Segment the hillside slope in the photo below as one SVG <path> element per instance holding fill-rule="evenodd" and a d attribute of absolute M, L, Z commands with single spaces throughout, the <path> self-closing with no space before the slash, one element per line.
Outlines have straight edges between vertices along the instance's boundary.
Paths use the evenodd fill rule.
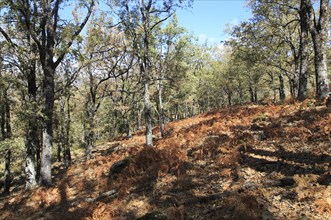
<path fill-rule="evenodd" d="M 77 159 L 69 170 L 65 171 L 57 166 L 54 188 L 39 188 L 33 191 L 14 190 L 11 196 L 0 199 L 0 219 L 174 219 L 331 219 L 331 113 L 324 107 L 308 107 L 304 104 L 278 106 L 267 106 L 249 105 L 210 112 L 191 118 L 166 124 L 167 136 L 161 140 L 155 128 L 155 148 L 145 148 L 143 131 L 135 133 L 132 138 L 119 140 L 98 146 L 94 153 L 94 159 L 87 162 Z M 109 174 L 111 165 L 122 160 L 122 169 L 114 170 Z"/>

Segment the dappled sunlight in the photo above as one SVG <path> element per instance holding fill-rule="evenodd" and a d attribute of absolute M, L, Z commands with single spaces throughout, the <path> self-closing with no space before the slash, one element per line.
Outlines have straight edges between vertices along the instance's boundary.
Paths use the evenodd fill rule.
<path fill-rule="evenodd" d="M 67 171 L 58 169 L 55 186 L 14 194 L 0 200 L 0 206 L 3 211 L 0 216 L 3 219 L 13 219 L 25 216 L 39 218 L 43 215 L 47 219 L 55 219 L 60 216 L 64 219 L 134 219 L 145 216 L 157 215 L 169 219 L 273 219 L 306 217 L 310 219 L 325 219 L 331 214 L 330 187 L 330 170 L 331 154 L 329 145 L 331 128 L 330 114 L 325 108 L 315 107 L 302 107 L 298 104 L 289 106 L 268 106 L 248 105 L 219 110 L 179 121 L 166 124 L 166 138 L 155 137 L 155 148 L 144 147 L 144 132 L 135 132 L 132 138 L 124 138 L 97 146 L 93 154 L 93 159 L 86 162 L 78 159 Z M 111 173 L 109 168 L 123 159 L 129 160 L 118 171 Z"/>

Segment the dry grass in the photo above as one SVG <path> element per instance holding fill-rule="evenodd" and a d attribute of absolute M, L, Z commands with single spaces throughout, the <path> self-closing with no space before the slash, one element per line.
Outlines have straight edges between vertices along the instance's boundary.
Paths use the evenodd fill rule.
<path fill-rule="evenodd" d="M 219 110 L 176 122 L 166 124 L 167 136 L 161 139 L 157 128 L 154 129 L 155 138 L 155 148 L 148 148 L 144 146 L 143 132 L 136 132 L 130 140 L 125 138 L 98 146 L 93 159 L 87 162 L 78 159 L 68 171 L 59 169 L 54 186 L 48 189 L 40 188 L 33 191 L 14 191 L 11 196 L 0 199 L 0 219 L 136 219 L 148 213 L 156 212 L 168 219 L 331 219 L 331 195 L 330 176 L 331 150 L 330 146 L 331 114 L 325 107 L 310 107 L 308 102 L 281 106 L 270 106 L 249 105 Z M 108 176 L 111 165 L 125 158 L 129 158 L 129 165 L 114 178 Z"/>

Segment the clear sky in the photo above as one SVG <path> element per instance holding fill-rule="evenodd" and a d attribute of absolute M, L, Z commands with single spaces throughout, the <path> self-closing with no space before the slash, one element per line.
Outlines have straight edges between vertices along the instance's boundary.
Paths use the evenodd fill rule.
<path fill-rule="evenodd" d="M 219 43 L 227 38 L 225 31 L 227 24 L 237 24 L 241 21 L 248 20 L 251 16 L 250 9 L 246 7 L 246 0 L 195 0 L 192 8 L 185 10 L 178 10 L 177 13 L 178 19 L 180 24 L 199 38 L 202 43 L 207 39 L 210 44 Z"/>

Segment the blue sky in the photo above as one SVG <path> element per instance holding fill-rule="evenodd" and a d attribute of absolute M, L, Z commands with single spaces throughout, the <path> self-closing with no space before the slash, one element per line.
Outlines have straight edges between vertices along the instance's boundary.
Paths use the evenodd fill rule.
<path fill-rule="evenodd" d="M 225 31 L 227 24 L 237 24 L 241 21 L 248 20 L 251 16 L 250 9 L 245 6 L 246 2 L 245 0 L 195 0 L 192 8 L 185 10 L 178 10 L 177 13 L 180 25 L 184 27 L 191 32 L 193 32 L 194 36 L 199 37 L 200 42 L 204 42 L 208 39 L 209 44 L 219 44 L 223 40 L 227 38 Z"/>

